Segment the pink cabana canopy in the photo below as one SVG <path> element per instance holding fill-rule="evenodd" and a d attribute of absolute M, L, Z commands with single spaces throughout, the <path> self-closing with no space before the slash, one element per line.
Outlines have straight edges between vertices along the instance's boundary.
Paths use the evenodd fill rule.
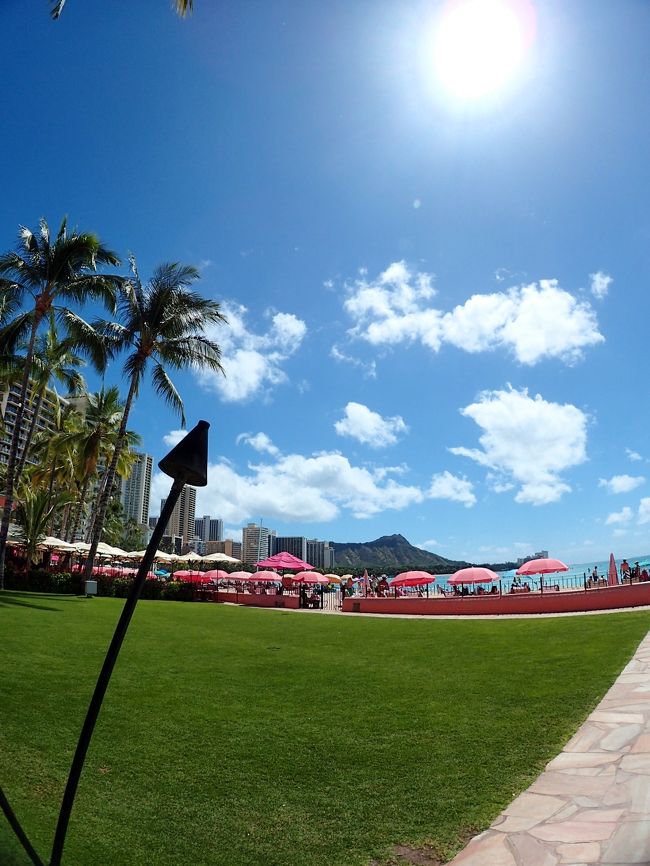
<path fill-rule="evenodd" d="M 280 552 L 269 558 L 256 563 L 256 566 L 262 568 L 278 568 L 288 570 L 293 570 L 300 571 L 313 569 L 313 566 L 303 561 L 287 552 Z"/>
<path fill-rule="evenodd" d="M 544 558 L 528 561 L 515 571 L 517 575 L 531 575 L 551 573 L 562 571 L 568 571 L 569 567 L 560 560 L 551 558 Z"/>
<path fill-rule="evenodd" d="M 489 569 L 482 567 L 469 567 L 456 572 L 446 581 L 451 585 L 456 585 L 480 583 L 487 583 L 500 580 L 499 575 Z"/>
<path fill-rule="evenodd" d="M 414 570 L 401 573 L 394 577 L 389 586 L 410 586 L 427 585 L 435 581 L 435 576 L 423 571 Z"/>

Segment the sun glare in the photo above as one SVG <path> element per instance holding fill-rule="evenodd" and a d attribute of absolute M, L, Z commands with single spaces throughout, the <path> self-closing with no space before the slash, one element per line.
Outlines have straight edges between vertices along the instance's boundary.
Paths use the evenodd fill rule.
<path fill-rule="evenodd" d="M 525 59 L 534 37 L 535 23 L 534 10 L 529 0 L 448 0 L 443 9 L 437 23 L 434 46 L 434 60 L 437 77 L 444 89 L 457 99 L 477 100 L 494 93 L 514 79 Z"/>

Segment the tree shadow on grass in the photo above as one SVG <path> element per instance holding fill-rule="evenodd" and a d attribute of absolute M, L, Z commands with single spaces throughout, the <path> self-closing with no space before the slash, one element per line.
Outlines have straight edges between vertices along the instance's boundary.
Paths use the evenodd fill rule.
<path fill-rule="evenodd" d="M 17 606 L 49 611 L 60 612 L 62 608 L 37 603 L 37 602 L 23 595 L 13 595 L 5 592 L 0 595 L 0 607 L 12 606 Z"/>

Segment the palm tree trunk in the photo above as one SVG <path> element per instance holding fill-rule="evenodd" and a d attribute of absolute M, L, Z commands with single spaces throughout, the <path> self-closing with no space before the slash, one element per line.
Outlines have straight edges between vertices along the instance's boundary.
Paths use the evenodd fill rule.
<path fill-rule="evenodd" d="M 23 375 L 21 384 L 21 388 L 8 459 L 6 479 L 5 497 L 2 520 L 0 527 L 0 591 L 4 588 L 5 553 L 10 521 L 14 500 L 14 489 L 16 478 L 16 465 L 18 453 L 20 429 L 24 415 L 24 409 L 29 383 L 29 376 L 32 364 L 37 331 L 43 316 L 37 305 L 34 311 L 34 315 Z"/>
<path fill-rule="evenodd" d="M 126 441 L 126 433 L 129 413 L 135 396 L 140 375 L 140 370 L 136 370 L 132 376 L 128 395 L 125 405 L 121 423 L 111 461 L 103 479 L 103 489 L 99 502 L 99 507 L 94 521 L 92 538 L 84 573 L 84 580 L 90 580 L 92 573 L 92 569 L 97 549 L 101 536 L 109 500 L 112 493 L 113 483 L 120 454 Z"/>
<path fill-rule="evenodd" d="M 88 475 L 84 480 L 82 488 L 80 492 L 78 506 L 75 515 L 73 526 L 69 538 L 69 543 L 74 543 L 74 539 L 79 525 L 84 506 L 90 479 Z"/>
<path fill-rule="evenodd" d="M 23 449 L 16 471 L 16 479 L 19 480 L 22 474 L 29 449 L 40 413 L 44 397 L 44 391 L 42 391 L 37 398 L 29 428 Z"/>

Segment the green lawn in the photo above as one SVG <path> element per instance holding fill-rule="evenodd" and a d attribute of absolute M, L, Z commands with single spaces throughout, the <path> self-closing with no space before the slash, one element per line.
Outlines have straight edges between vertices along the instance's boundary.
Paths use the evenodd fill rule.
<path fill-rule="evenodd" d="M 170 602 L 140 602 L 110 686 L 87 759 L 71 821 L 64 861 L 68 866 L 355 866 L 387 862 L 394 844 L 430 845 L 443 857 L 455 852 L 468 833 L 482 828 L 539 773 L 604 694 L 650 626 L 649 613 L 496 621 L 435 621 L 345 617 Z M 38 850 L 47 858 L 68 767 L 95 678 L 123 601 L 6 593 L 0 595 L 0 782 Z M 27 863 L 0 819 L 0 863 Z"/>

